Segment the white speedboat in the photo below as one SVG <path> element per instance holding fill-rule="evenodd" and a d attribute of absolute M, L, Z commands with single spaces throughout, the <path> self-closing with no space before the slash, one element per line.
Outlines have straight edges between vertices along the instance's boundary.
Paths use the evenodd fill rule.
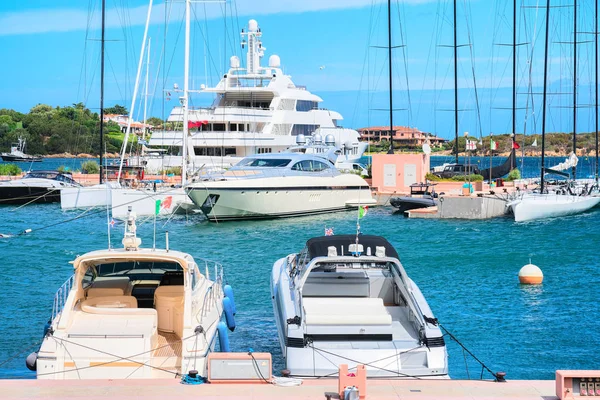
<path fill-rule="evenodd" d="M 213 166 L 224 168 L 234 165 L 243 158 L 258 153 L 275 153 L 284 151 L 295 144 L 295 138 L 299 135 L 319 134 L 323 137 L 330 135 L 335 138 L 335 145 L 340 151 L 340 161 L 349 162 L 357 161 L 367 148 L 367 142 L 359 142 L 360 136 L 356 130 L 341 127 L 342 115 L 335 111 L 322 108 L 323 99 L 293 82 L 290 76 L 282 71 L 280 57 L 271 54 L 267 67 L 260 64 L 266 50 L 261 41 L 263 33 L 255 20 L 250 20 L 246 30 L 242 31 L 243 43 L 247 48 L 245 69 L 237 56 L 230 57 L 230 68 L 215 87 L 202 86 L 193 88 L 195 93 L 214 96 L 213 105 L 203 108 L 189 108 L 189 125 L 192 129 L 189 136 L 190 160 L 194 169 Z M 149 141 L 150 146 L 180 149 L 179 155 L 165 156 L 163 160 L 148 160 L 148 171 L 182 165 L 183 143 L 181 132 L 173 131 L 154 131 Z M 171 112 L 168 121 L 179 126 L 185 122 L 185 107 L 177 106 Z"/>
<path fill-rule="evenodd" d="M 600 197 L 585 195 L 575 195 L 552 192 L 553 193 L 526 193 L 507 204 L 514 216 L 514 221 L 519 222 L 579 214 L 591 209 L 600 203 Z"/>
<path fill-rule="evenodd" d="M 210 221 L 216 222 L 229 220 L 274 218 L 307 215 L 355 209 L 361 206 L 375 205 L 376 201 L 372 198 L 370 188 L 364 179 L 355 174 L 342 174 L 334 166 L 332 162 L 321 156 L 298 153 L 278 153 L 276 154 L 258 154 L 244 159 L 227 171 L 190 184 L 185 188 L 189 196 Z"/>
<path fill-rule="evenodd" d="M 28 172 L 24 177 L 14 180 L 0 181 L 0 205 L 9 204 L 48 203 L 60 202 L 60 192 L 66 188 L 79 188 L 81 185 L 74 181 L 71 174 L 55 171 L 40 170 Z"/>
<path fill-rule="evenodd" d="M 46 328 L 40 350 L 28 357 L 28 367 L 36 369 L 38 379 L 112 379 L 173 378 L 196 369 L 201 377 L 206 377 L 206 356 L 214 347 L 217 334 L 217 327 L 223 311 L 222 267 L 213 262 L 214 271 L 205 260 L 201 262 L 203 275 L 191 255 L 167 249 L 140 249 L 141 240 L 136 237 L 135 215 L 130 213 L 123 242 L 124 248 L 94 251 L 78 257 L 73 261 L 74 275 L 62 285 L 55 296 L 51 320 Z"/>
<path fill-rule="evenodd" d="M 379 236 L 361 235 L 336 235 L 311 238 L 300 253 L 292 254 L 275 262 L 272 271 L 271 290 L 276 323 L 286 368 L 293 376 L 319 377 L 336 375 L 340 364 L 348 364 L 351 369 L 358 364 L 366 365 L 368 377 L 411 378 L 448 377 L 447 351 L 442 333 L 432 312 L 418 287 L 407 275 L 398 258 L 397 252 L 387 240 Z"/>

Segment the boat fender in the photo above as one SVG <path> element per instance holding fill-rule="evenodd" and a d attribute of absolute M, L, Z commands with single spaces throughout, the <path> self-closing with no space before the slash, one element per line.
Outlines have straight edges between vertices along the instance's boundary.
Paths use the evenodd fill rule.
<path fill-rule="evenodd" d="M 235 318 L 233 312 L 231 299 L 227 297 L 226 297 L 224 298 L 223 299 L 223 309 L 225 316 L 227 327 L 233 332 L 235 328 L 236 324 L 235 323 Z"/>
<path fill-rule="evenodd" d="M 51 329 L 51 321 L 49 321 L 45 324 L 43 332 L 43 337 L 44 337 L 48 336 L 49 332 L 51 334 L 53 333 Z"/>
<path fill-rule="evenodd" d="M 222 321 L 218 323 L 217 328 L 219 340 L 220 350 L 222 352 L 230 352 L 230 344 L 228 336 L 227 327 L 228 326 Z"/>
<path fill-rule="evenodd" d="M 37 362 L 38 354 L 37 352 L 33 352 L 27 356 L 26 361 L 26 365 L 28 369 L 32 371 L 36 371 L 37 369 Z"/>
<path fill-rule="evenodd" d="M 236 313 L 236 308 L 233 290 L 231 286 L 229 285 L 225 285 L 223 289 L 225 296 L 229 298 L 231 301 L 233 313 L 234 316 Z"/>

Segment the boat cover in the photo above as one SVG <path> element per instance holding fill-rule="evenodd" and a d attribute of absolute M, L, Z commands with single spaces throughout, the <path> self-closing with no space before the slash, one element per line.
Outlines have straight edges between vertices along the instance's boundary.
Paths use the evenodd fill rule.
<path fill-rule="evenodd" d="M 515 152 L 512 150 L 510 155 L 505 161 L 502 165 L 497 166 L 484 170 L 480 170 L 480 175 L 486 180 L 492 180 L 496 179 L 501 178 L 509 173 L 513 165 L 516 165 L 516 161 Z"/>
<path fill-rule="evenodd" d="M 392 317 L 387 311 L 381 298 L 335 298 L 314 297 L 310 298 L 303 298 L 302 302 L 304 310 L 304 322 L 308 325 L 392 325 Z"/>

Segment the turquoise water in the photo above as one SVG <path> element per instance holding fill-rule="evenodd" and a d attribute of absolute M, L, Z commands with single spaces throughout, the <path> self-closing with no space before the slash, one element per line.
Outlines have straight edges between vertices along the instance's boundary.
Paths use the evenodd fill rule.
<path fill-rule="evenodd" d="M 600 358 L 597 353 L 600 343 L 598 249 L 600 229 L 600 209 L 582 215 L 528 223 L 515 223 L 506 217 L 488 221 L 412 220 L 393 214 L 390 207 L 373 208 L 361 222 L 363 233 L 384 235 L 396 247 L 409 276 L 419 285 L 440 322 L 494 371 L 506 371 L 508 379 L 553 379 L 555 369 L 597 369 Z M 34 377 L 24 366 L 25 349 L 38 342 L 50 314 L 55 291 L 73 273 L 69 262 L 78 255 L 107 245 L 106 213 L 87 212 L 81 219 L 43 229 L 39 228 L 78 216 L 79 212 L 63 213 L 58 205 L 34 205 L 16 210 L 5 206 L 1 208 L 0 233 L 15 233 L 31 227 L 34 231 L 28 235 L 0 240 L 0 273 L 2 304 L 0 308 L 0 363 L 22 350 L 22 354 L 0 366 L 0 377 Z M 165 225 L 166 219 L 160 220 L 157 226 L 159 245 L 164 245 L 164 230 L 169 229 L 170 247 L 223 263 L 228 281 L 234 288 L 238 312 L 236 316 L 238 327 L 230 336 L 233 349 L 237 351 L 267 351 L 273 354 L 276 372 L 283 367 L 270 300 L 269 281 L 273 262 L 290 253 L 299 251 L 310 237 L 322 235 L 325 226 L 332 227 L 337 234 L 355 232 L 356 215 L 352 212 L 279 220 L 209 224 L 200 217 L 176 217 Z M 466 371 L 462 350 L 448 338 L 451 376 L 455 378 L 479 377 L 480 367 L 471 361 Z M 545 273 L 544 285 L 536 287 L 523 287 L 518 284 L 517 274 L 521 266 L 529 262 L 529 256 Z M 152 220 L 141 220 L 138 231 L 146 246 L 151 246 Z M 114 247 L 121 244 L 123 224 L 112 229 Z"/>

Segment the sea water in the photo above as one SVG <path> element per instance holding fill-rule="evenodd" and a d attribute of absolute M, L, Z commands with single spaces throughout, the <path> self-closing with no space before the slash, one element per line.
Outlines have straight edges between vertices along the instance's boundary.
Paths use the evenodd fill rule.
<path fill-rule="evenodd" d="M 599 316 L 600 282 L 598 251 L 600 228 L 600 209 L 582 215 L 517 224 L 509 218 L 480 221 L 452 220 L 410 220 L 394 213 L 391 207 L 372 208 L 360 222 L 362 233 L 385 236 L 396 248 L 406 272 L 419 286 L 439 321 L 477 357 L 494 371 L 506 371 L 508 379 L 553 379 L 555 369 L 597 369 L 600 358 L 600 320 Z M 16 233 L 32 228 L 29 234 L 0 240 L 0 377 L 35 377 L 25 366 L 25 358 L 40 340 L 51 311 L 55 291 L 73 272 L 70 261 L 84 252 L 108 247 L 108 222 L 104 210 L 63 212 L 58 204 L 17 207 L 0 206 L 0 233 Z M 273 315 L 269 285 L 273 263 L 278 259 L 301 250 L 309 238 L 322 235 L 326 227 L 333 228 L 335 234 L 355 233 L 357 229 L 357 212 L 342 212 L 333 214 L 264 221 L 209 223 L 201 216 L 158 219 L 157 225 L 157 246 L 164 246 L 165 230 L 169 231 L 170 248 L 191 253 L 194 257 L 215 260 L 223 263 L 226 281 L 234 288 L 237 308 L 237 329 L 230 335 L 232 350 L 245 352 L 249 349 L 273 353 L 275 373 L 284 367 Z M 454 378 L 480 378 L 481 368 L 447 335 L 450 375 Z M 546 277 L 540 286 L 520 286 L 517 271 L 530 260 L 541 268 Z M 153 218 L 138 219 L 138 232 L 147 248 L 152 246 Z M 110 230 L 113 247 L 120 247 L 124 226 L 118 223 Z"/>

